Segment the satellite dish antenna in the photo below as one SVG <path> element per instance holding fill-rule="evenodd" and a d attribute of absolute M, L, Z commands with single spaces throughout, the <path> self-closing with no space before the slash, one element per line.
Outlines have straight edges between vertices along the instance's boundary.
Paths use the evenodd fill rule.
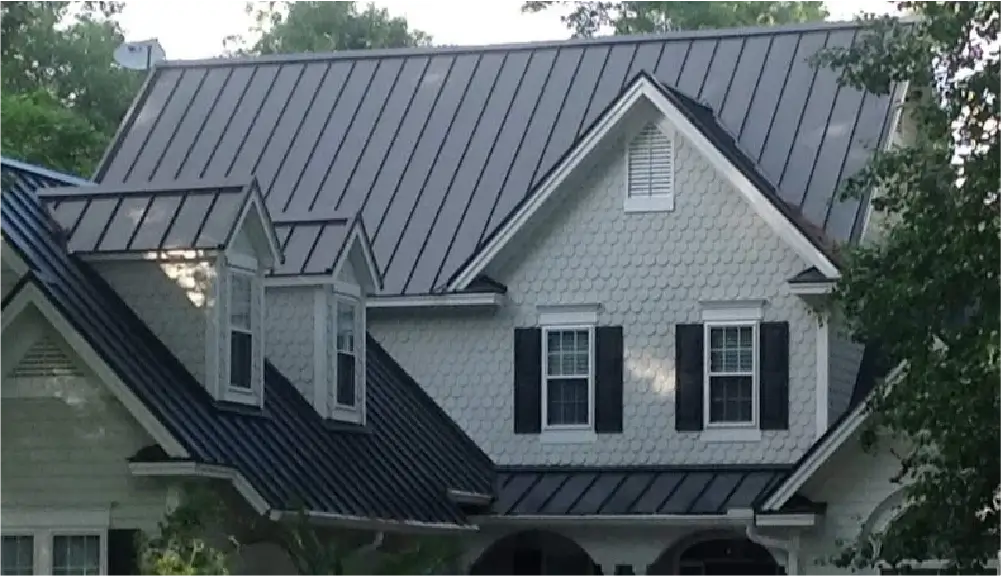
<path fill-rule="evenodd" d="M 117 63 L 125 68 L 135 70 L 147 70 L 157 63 L 166 59 L 166 54 L 159 42 L 155 38 L 147 40 L 130 42 L 125 42 L 118 47 L 114 53 L 114 58 Z"/>

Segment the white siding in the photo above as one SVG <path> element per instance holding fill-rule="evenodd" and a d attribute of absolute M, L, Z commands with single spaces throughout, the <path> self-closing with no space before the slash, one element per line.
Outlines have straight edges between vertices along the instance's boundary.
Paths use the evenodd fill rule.
<path fill-rule="evenodd" d="M 295 386 L 307 401 L 313 404 L 314 376 L 314 287 L 273 287 L 266 289 L 266 310 L 265 355 Z"/>

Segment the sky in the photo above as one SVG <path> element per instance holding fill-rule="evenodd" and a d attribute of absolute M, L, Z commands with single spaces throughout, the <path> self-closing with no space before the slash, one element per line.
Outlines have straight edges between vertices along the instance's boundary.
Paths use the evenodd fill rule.
<path fill-rule="evenodd" d="M 436 44 L 476 45 L 563 39 L 568 38 L 568 32 L 560 21 L 558 11 L 549 11 L 533 14 L 521 14 L 521 0 L 464 1 L 454 0 L 376 1 L 379 6 L 387 8 L 391 14 L 406 17 L 411 26 L 431 34 Z M 169 2 L 146 0 L 126 1 L 120 20 L 129 41 L 157 38 L 171 60 L 213 57 L 221 53 L 225 36 L 246 32 L 250 21 L 244 12 L 245 1 L 239 0 L 173 0 Z M 844 0 L 839 2 L 828 2 L 827 7 L 833 20 L 846 20 L 863 11 L 886 12 L 888 3 L 874 0 Z"/>

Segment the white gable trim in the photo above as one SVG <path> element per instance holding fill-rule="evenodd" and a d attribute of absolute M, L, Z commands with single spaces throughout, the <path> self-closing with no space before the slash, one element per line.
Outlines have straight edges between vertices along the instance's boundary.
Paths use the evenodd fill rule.
<path fill-rule="evenodd" d="M 265 235 L 267 243 L 267 254 L 268 258 L 265 263 L 267 267 L 272 267 L 283 260 L 282 250 L 276 236 L 274 228 L 267 211 L 259 197 L 256 180 L 249 185 L 247 192 L 248 197 L 243 206 L 241 212 L 235 222 L 227 240 L 227 253 L 237 234 L 244 228 L 247 218 L 253 213 L 256 217 Z"/>
<path fill-rule="evenodd" d="M 70 323 L 32 281 L 21 288 L 3 312 L 3 328 L 6 329 L 17 316 L 31 306 L 37 309 L 98 378 L 105 383 L 114 395 L 159 445 L 172 457 L 184 458 L 188 457 L 187 451 L 181 445 L 154 415 L 150 412 L 89 343 Z"/>
<path fill-rule="evenodd" d="M 366 304 L 366 309 L 398 309 L 403 310 L 421 308 L 496 308 L 502 305 L 506 298 L 504 294 L 492 292 L 479 293 L 475 292 L 461 292 L 457 293 L 419 295 L 383 296 L 368 298 Z"/>
<path fill-rule="evenodd" d="M 766 511 L 775 511 L 780 509 L 841 447 L 859 428 L 867 419 L 870 413 L 867 401 L 862 401 L 827 435 L 819 439 L 806 460 L 798 464 L 789 477 L 784 480 L 762 505 L 761 510 Z M 894 382 L 906 367 L 906 363 L 902 362 L 887 375 L 886 382 Z"/>
<path fill-rule="evenodd" d="M 750 203 L 756 212 L 806 261 L 831 278 L 837 278 L 840 274 L 836 265 L 822 252 L 787 218 L 768 200 L 761 190 L 753 184 L 681 113 L 647 77 L 640 77 L 584 137 L 551 172 L 538 188 L 499 230 L 469 264 L 465 266 L 448 287 L 448 291 L 460 291 L 468 286 L 527 223 L 583 161 L 641 99 L 645 99 L 657 108 L 674 128 L 675 132 L 687 139 Z"/>
<path fill-rule="evenodd" d="M 344 266 L 349 265 L 353 249 L 357 246 L 361 252 L 366 265 L 366 272 L 375 294 L 381 293 L 381 281 L 375 261 L 369 245 L 362 233 L 360 225 L 356 222 L 352 227 L 338 260 L 335 264 L 333 270 L 333 278 L 339 278 Z"/>

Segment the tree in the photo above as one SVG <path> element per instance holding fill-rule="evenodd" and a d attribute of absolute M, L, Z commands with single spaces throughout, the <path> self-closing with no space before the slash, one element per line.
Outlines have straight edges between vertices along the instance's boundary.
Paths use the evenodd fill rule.
<path fill-rule="evenodd" d="M 822 2 L 796 2 L 774 1 L 752 2 L 742 1 L 726 2 L 574 2 L 526 1 L 521 8 L 525 12 L 538 12 L 559 5 L 570 10 L 561 15 L 561 20 L 573 33 L 573 37 L 590 37 L 609 26 L 616 35 L 744 26 L 770 25 L 823 20 L 828 14 Z"/>
<path fill-rule="evenodd" d="M 849 252 L 847 269 L 837 285 L 835 299 L 861 341 L 880 344 L 886 357 L 902 367 L 894 378 L 880 384 L 868 404 L 871 414 L 865 430 L 865 445 L 872 450 L 886 436 L 905 443 L 898 454 L 904 505 L 885 530 L 863 536 L 847 547 L 838 561 L 843 565 L 866 566 L 879 559 L 894 565 L 904 560 L 944 559 L 962 573 L 983 573 L 985 562 L 998 554 L 1000 463 L 999 450 L 999 346 L 1001 231 L 999 204 L 998 94 L 1000 85 L 998 56 L 999 4 L 995 2 L 903 2 L 898 7 L 920 17 L 910 22 L 868 16 L 870 31 L 850 48 L 823 52 L 819 63 L 841 70 L 843 82 L 885 95 L 893 83 L 908 82 L 913 91 L 906 108 L 916 141 L 878 154 L 844 191 L 849 195 L 878 190 L 872 204 L 884 226 L 877 240 Z"/>
<path fill-rule="evenodd" d="M 356 2 L 247 2 L 246 13 L 253 15 L 254 23 L 249 32 L 256 40 L 251 43 L 241 36 L 227 37 L 225 44 L 230 55 L 323 52 L 380 48 L 394 48 L 430 45 L 431 37 L 422 31 L 411 29 L 404 17 L 391 17 L 385 8 L 378 8 L 372 3 L 366 4 L 363 10 L 359 11 Z"/>
<path fill-rule="evenodd" d="M 114 63 L 113 52 L 124 39 L 121 28 L 114 18 L 120 7 L 117 2 L 4 2 L 0 8 L 0 92 L 3 96 L 0 122 L 4 127 L 2 151 L 21 159 L 80 174 L 90 174 L 128 108 L 144 77 L 142 72 L 123 69 Z M 7 130 L 15 127 L 15 131 L 8 135 Z"/>

